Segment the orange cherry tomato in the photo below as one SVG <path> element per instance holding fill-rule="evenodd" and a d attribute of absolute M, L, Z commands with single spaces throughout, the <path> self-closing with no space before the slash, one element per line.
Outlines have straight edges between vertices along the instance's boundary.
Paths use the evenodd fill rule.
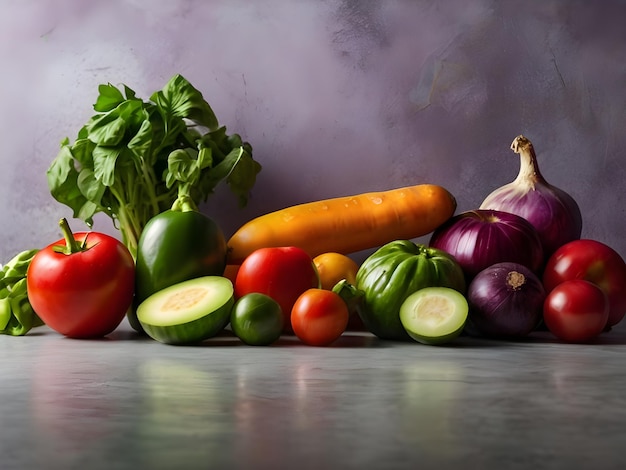
<path fill-rule="evenodd" d="M 356 281 L 356 276 L 359 266 L 355 261 L 346 255 L 334 252 L 329 252 L 318 255 L 313 260 L 318 272 L 322 289 L 331 290 L 340 281 L 344 279 L 349 283 L 354 285 Z"/>

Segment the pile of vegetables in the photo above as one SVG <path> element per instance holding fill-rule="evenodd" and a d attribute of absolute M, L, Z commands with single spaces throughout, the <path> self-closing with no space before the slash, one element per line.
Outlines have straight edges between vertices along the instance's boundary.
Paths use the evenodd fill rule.
<path fill-rule="evenodd" d="M 490 193 L 476 209 L 456 214 L 457 201 L 447 189 L 435 184 L 421 184 L 304 203 L 267 213 L 248 221 L 227 239 L 216 222 L 198 209 L 222 180 L 228 185 L 243 207 L 262 167 L 252 156 L 252 147 L 237 134 L 228 135 L 201 93 L 180 75 L 176 75 L 146 102 L 126 86 L 101 85 L 94 107 L 96 114 L 80 129 L 74 143 L 65 138 L 47 173 L 51 195 L 91 228 L 96 212 L 107 214 L 119 230 L 120 240 L 92 230 L 73 233 L 65 219 L 59 221 L 63 237 L 41 249 L 24 251 L 8 262 L 0 273 L 0 333 L 20 336 L 43 324 L 72 339 L 108 336 L 127 317 L 134 330 L 164 344 L 183 345 L 200 343 L 228 329 L 245 344 L 257 346 L 276 344 L 285 333 L 313 346 L 330 345 L 348 330 L 368 331 L 380 339 L 438 345 L 450 343 L 463 334 L 491 338 L 521 338 L 544 327 L 562 342 L 587 342 L 618 324 L 626 313 L 626 264 L 617 252 L 599 241 L 582 239 L 582 214 L 571 195 L 549 184 L 541 174 L 533 144 L 523 136 L 516 137 L 510 148 L 521 158 L 518 178 Z M 373 252 L 359 265 L 350 255 L 367 249 Z M 411 241 L 430 234 L 427 245 Z"/>

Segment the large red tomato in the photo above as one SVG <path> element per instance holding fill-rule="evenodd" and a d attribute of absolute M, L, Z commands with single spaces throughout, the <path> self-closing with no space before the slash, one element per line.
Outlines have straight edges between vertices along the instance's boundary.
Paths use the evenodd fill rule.
<path fill-rule="evenodd" d="M 265 294 L 277 301 L 281 307 L 284 317 L 284 328 L 287 332 L 291 331 L 291 324 L 290 317 L 292 308 L 297 298 L 305 291 L 310 288 L 319 286 L 319 278 L 312 257 L 299 247 L 271 247 L 258 249 L 245 258 L 236 274 L 235 283 L 235 295 L 238 299 L 247 294 L 255 292 Z"/>
<path fill-rule="evenodd" d="M 134 293 L 135 266 L 133 258 L 128 250 L 120 241 L 106 234 L 95 232 L 83 232 L 72 234 L 66 221 L 62 220 L 61 225 L 66 237 L 48 246 L 37 253 L 30 263 L 27 274 L 27 288 L 29 300 L 32 307 L 44 323 L 54 330 L 68 337 L 79 338 L 101 337 L 110 333 L 120 324 L 131 305 Z"/>
<path fill-rule="evenodd" d="M 306 344 L 314 346 L 323 346 L 328 345 L 340 337 L 346 329 L 349 318 L 349 311 L 346 303 L 337 293 L 324 289 L 313 288 L 307 290 L 299 296 L 293 307 L 291 315 L 291 322 L 295 335 Z"/>
<path fill-rule="evenodd" d="M 559 284 L 546 297 L 543 310 L 544 321 L 550 332 L 563 341 L 570 342 L 585 342 L 591 340 L 602 332 L 606 325 L 608 317 L 608 299 L 606 295 L 596 284 L 580 279 L 572 279 Z"/>
<path fill-rule="evenodd" d="M 605 244 L 595 240 L 587 239 L 581 239 L 567 243 L 556 250 L 548 260 L 543 275 L 543 284 L 548 293 L 559 284 L 565 281 L 575 279 L 583 279 L 594 283 L 606 293 L 609 303 L 609 314 L 606 326 L 610 328 L 620 322 L 626 314 L 626 264 L 621 256 L 613 249 Z"/>

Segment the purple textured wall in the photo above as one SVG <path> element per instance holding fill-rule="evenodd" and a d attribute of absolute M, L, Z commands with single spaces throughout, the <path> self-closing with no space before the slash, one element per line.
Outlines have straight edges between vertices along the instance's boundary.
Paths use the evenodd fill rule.
<path fill-rule="evenodd" d="M 27 247 L 44 245 L 58 238 L 57 220 L 72 213 L 50 197 L 44 175 L 63 137 L 73 138 L 91 114 L 99 83 L 126 83 L 144 98 L 179 72 L 201 90 L 223 124 L 253 144 L 255 158 L 264 165 L 248 207 L 241 211 L 225 186 L 202 208 L 219 222 L 228 236 L 244 221 L 267 211 L 310 200 L 427 182 L 444 185 L 456 196 L 460 211 L 475 208 L 492 189 L 514 179 L 518 169 L 517 156 L 508 149 L 515 135 L 524 134 L 534 142 L 545 179 L 574 195 L 584 215 L 583 236 L 604 241 L 626 256 L 624 196 L 626 129 L 626 3 L 617 0 L 600 2 L 556 0 L 538 2 L 467 0 L 430 1 L 282 0 L 239 1 L 161 0 L 157 1 L 7 0 L 0 2 L 0 129 L 2 168 L 0 175 L 0 213 L 3 217 L 0 262 Z M 97 218 L 95 229 L 116 233 L 108 219 Z M 74 230 L 85 228 L 76 220 Z"/>

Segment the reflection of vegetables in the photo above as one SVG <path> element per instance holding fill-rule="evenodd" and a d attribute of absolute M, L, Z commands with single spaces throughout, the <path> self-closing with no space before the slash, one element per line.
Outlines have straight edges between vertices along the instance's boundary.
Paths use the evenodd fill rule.
<path fill-rule="evenodd" d="M 243 225 L 229 240 L 229 263 L 240 264 L 244 258 L 258 248 L 282 246 L 297 246 L 305 250 L 313 258 L 322 253 L 335 252 L 346 254 L 377 247 L 397 239 L 411 239 L 428 234 L 452 216 L 456 208 L 456 200 L 447 190 L 437 185 L 424 184 L 379 192 L 374 192 L 323 200 L 297 205 L 260 216 Z"/>
<path fill-rule="evenodd" d="M 526 219 L 536 228 L 542 243 L 546 260 L 559 246 L 571 241 L 580 238 L 582 227 L 582 219 L 580 210 L 575 200 L 564 191 L 549 184 L 544 178 L 540 172 L 532 142 L 520 135 L 512 142 L 511 149 L 520 156 L 520 169 L 517 178 L 512 182 L 492 192 L 481 204 L 480 209 L 494 209 L 513 213 Z"/>
<path fill-rule="evenodd" d="M 66 336 L 74 338 L 92 338 L 104 336 L 112 332 L 120 324 L 132 302 L 134 291 L 134 261 L 128 249 L 118 240 L 104 233 L 86 232 L 72 233 L 66 220 L 62 219 L 60 223 L 64 238 L 40 250 L 33 258 L 27 271 L 27 285 L 29 298 L 34 310 L 49 327 Z"/>
<path fill-rule="evenodd" d="M 430 246 L 443 250 L 454 256 L 461 266 L 469 280 L 482 270 L 498 262 L 516 262 L 524 265 L 537 273 L 543 265 L 543 250 L 537 231 L 528 221 L 517 215 L 501 211 L 489 210 L 471 210 L 456 215 L 436 230 L 430 240 Z"/>
<path fill-rule="evenodd" d="M 464 294 L 466 286 L 463 271 L 455 259 L 447 253 L 406 240 L 397 240 L 382 246 L 362 263 L 357 273 L 356 288 L 365 293 L 358 305 L 359 314 L 368 330 L 383 339 L 404 340 L 410 339 L 400 320 L 399 314 L 401 305 L 409 295 L 424 287 L 450 287 Z"/>
<path fill-rule="evenodd" d="M 518 263 L 505 262 L 492 265 L 479 273 L 468 286 L 467 296 L 470 307 L 469 323 L 480 334 L 485 336 L 504 337 L 522 337 L 527 335 L 537 326 L 541 319 L 543 304 L 546 294 L 542 283 L 538 276 L 525 266 Z"/>
<path fill-rule="evenodd" d="M 121 232 L 123 241 L 134 256 L 141 231 L 150 218 L 171 207 L 177 196 L 176 184 L 169 184 L 176 169 L 167 168 L 172 152 L 177 159 L 182 151 L 203 162 L 201 175 L 189 190 L 189 194 L 197 205 L 206 199 L 220 181 L 225 180 L 242 204 L 246 203 L 249 192 L 261 167 L 252 157 L 252 148 L 236 134 L 227 135 L 225 126 L 219 127 L 216 117 L 201 93 L 180 75 L 175 75 L 162 90 L 154 93 L 148 102 L 139 99 L 132 90 L 124 85 L 123 93 L 111 84 L 100 86 L 97 100 L 94 106 L 96 113 L 79 132 L 76 141 L 70 145 L 69 140 L 64 140 L 60 151 L 48 170 L 48 184 L 54 198 L 73 209 L 74 216 L 81 219 L 91 227 L 95 213 L 102 212 L 110 216 Z"/>
<path fill-rule="evenodd" d="M 31 328 L 44 325 L 30 304 L 27 293 L 26 274 L 31 261 L 38 250 L 33 249 L 21 252 L 4 265 L 0 273 L 0 334 L 19 336 L 25 335 Z"/>

